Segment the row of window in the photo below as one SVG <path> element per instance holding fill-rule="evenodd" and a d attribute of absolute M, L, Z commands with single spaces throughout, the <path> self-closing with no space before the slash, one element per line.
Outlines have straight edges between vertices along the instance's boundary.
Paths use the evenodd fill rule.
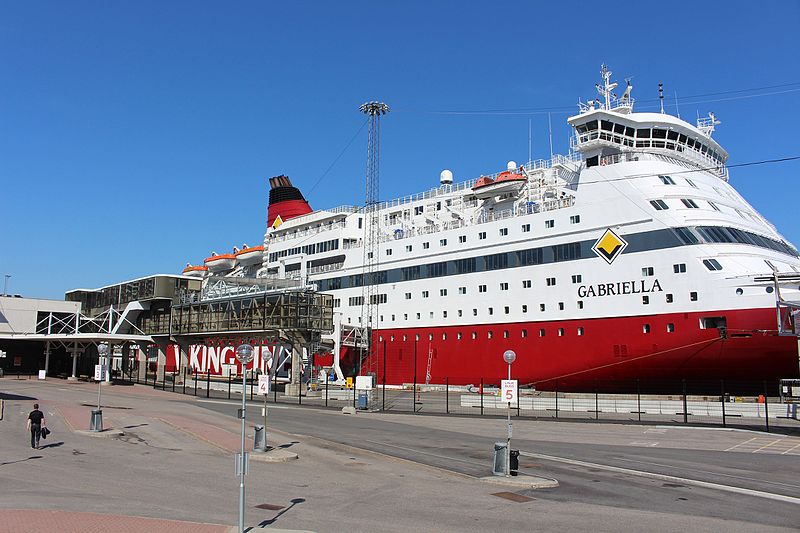
<path fill-rule="evenodd" d="M 720 165 L 724 164 L 723 156 L 714 149 L 700 141 L 674 130 L 655 127 L 651 128 L 635 128 L 605 120 L 601 120 L 598 127 L 598 120 L 593 120 L 575 127 L 581 142 L 597 139 L 601 139 L 630 147 L 643 148 L 660 148 L 678 151 L 692 150 L 708 157 Z"/>
<path fill-rule="evenodd" d="M 335 239 L 316 243 L 269 253 L 269 261 L 272 262 L 276 261 L 281 258 L 288 256 L 297 255 L 301 253 L 307 255 L 312 255 L 318 253 L 322 253 L 339 249 L 339 240 Z"/>
<path fill-rule="evenodd" d="M 398 338 L 394 335 L 390 335 L 387 340 L 394 343 L 397 339 L 403 342 L 408 342 L 408 335 L 404 334 Z M 567 335 L 567 328 L 556 328 L 556 336 L 563 337 Z M 579 326 L 574 329 L 577 336 L 584 336 L 586 332 L 583 326 Z M 675 333 L 675 323 L 668 323 L 666 326 L 666 333 Z M 537 335 L 542 338 L 547 336 L 547 328 L 540 328 Z M 643 333 L 647 334 L 651 332 L 651 324 L 643 324 Z M 520 332 L 520 338 L 528 338 L 528 330 L 523 328 Z M 509 330 L 502 330 L 502 338 L 510 338 L 511 335 Z M 478 340 L 478 332 L 472 331 L 469 336 L 473 340 Z M 491 329 L 486 332 L 486 337 L 490 339 L 494 338 L 494 333 Z M 456 332 L 456 340 L 463 340 L 464 336 L 463 332 Z M 447 341 L 449 335 L 445 332 L 441 334 L 441 341 Z M 429 333 L 428 336 L 428 341 L 434 341 L 434 335 Z M 416 334 L 413 340 L 418 341 L 422 340 L 420 335 Z M 384 336 L 379 336 L 379 342 L 384 342 Z"/>
<path fill-rule="evenodd" d="M 670 208 L 668 204 L 662 199 L 650 200 L 650 203 L 655 210 L 666 210 Z M 694 199 L 682 198 L 681 201 L 686 208 L 693 209 L 697 209 L 701 207 L 699 205 Z M 722 211 L 720 207 L 715 203 L 713 201 L 707 200 L 708 205 L 714 210 L 718 212 Z M 734 208 L 734 211 L 743 219 L 747 220 L 749 218 L 740 210 Z M 749 217 L 758 223 L 758 219 L 751 215 Z"/>

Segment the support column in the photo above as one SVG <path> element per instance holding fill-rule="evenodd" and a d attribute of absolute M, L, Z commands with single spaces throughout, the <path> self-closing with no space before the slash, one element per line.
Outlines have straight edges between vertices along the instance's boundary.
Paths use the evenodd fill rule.
<path fill-rule="evenodd" d="M 50 349 L 50 341 L 46 341 L 45 354 L 45 363 L 44 365 L 45 375 L 48 375 L 49 371 Z"/>
<path fill-rule="evenodd" d="M 167 341 L 158 341 L 157 346 L 157 365 L 156 382 L 164 382 L 166 360 L 166 355 L 168 343 Z"/>
<path fill-rule="evenodd" d="M 72 373 L 68 380 L 71 381 L 76 381 L 77 377 L 76 373 L 77 367 L 78 345 L 77 340 L 73 345 L 72 355 L 73 359 L 72 364 Z"/>
<path fill-rule="evenodd" d="M 290 382 L 286 388 L 286 394 L 292 396 L 306 394 L 305 385 L 302 381 L 302 348 L 296 345 L 292 345 L 292 352 L 291 359 L 292 361 L 290 373 Z"/>
<path fill-rule="evenodd" d="M 127 379 L 125 377 L 129 369 L 130 345 L 130 343 L 126 342 L 122 344 L 121 353 L 121 374 L 123 375 L 123 379 Z"/>
<path fill-rule="evenodd" d="M 138 363 L 138 381 L 145 381 L 148 362 L 147 353 L 148 347 L 147 345 L 139 344 L 136 356 Z"/>
<path fill-rule="evenodd" d="M 176 345 L 179 352 L 179 363 L 177 371 L 175 377 L 177 383 L 183 383 L 185 374 L 187 369 L 189 365 L 188 361 L 188 357 L 189 345 L 184 343 L 180 343 Z"/>

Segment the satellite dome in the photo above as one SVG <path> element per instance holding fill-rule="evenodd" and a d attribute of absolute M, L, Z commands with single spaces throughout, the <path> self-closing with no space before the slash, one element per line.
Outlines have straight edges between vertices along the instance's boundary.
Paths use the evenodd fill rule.
<path fill-rule="evenodd" d="M 508 161 L 507 166 L 507 170 L 516 170 L 517 168 L 517 164 L 516 162 L 512 160 L 513 161 Z"/>
<path fill-rule="evenodd" d="M 452 184 L 453 182 L 453 175 L 451 171 L 447 169 L 444 169 L 440 174 L 440 183 L 443 184 Z"/>

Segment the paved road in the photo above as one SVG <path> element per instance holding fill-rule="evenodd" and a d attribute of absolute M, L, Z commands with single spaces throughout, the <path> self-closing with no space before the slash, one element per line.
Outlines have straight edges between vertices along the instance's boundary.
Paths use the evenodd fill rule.
<path fill-rule="evenodd" d="M 516 420 L 513 447 L 522 450 L 521 471 L 535 475 L 558 479 L 561 487 L 525 494 L 539 499 L 645 510 L 655 509 L 701 517 L 713 517 L 753 523 L 792 527 L 800 526 L 800 438 L 741 431 L 591 423 L 531 421 Z M 505 439 L 505 420 L 365 413 L 349 416 L 324 410 L 286 406 L 269 407 L 270 423 L 293 434 L 312 436 L 476 477 L 489 474 L 493 441 Z M 200 400 L 200 405 L 220 413 L 233 414 L 233 402 Z M 605 466 L 675 477 L 680 479 L 660 479 L 605 469 Z M 754 441 L 775 446 L 775 453 L 743 445 Z M 593 464 L 583 465 L 544 459 L 541 455 Z M 739 493 L 738 489 L 763 493 L 758 496 Z M 720 487 L 699 486 L 691 482 L 714 484 Z"/>

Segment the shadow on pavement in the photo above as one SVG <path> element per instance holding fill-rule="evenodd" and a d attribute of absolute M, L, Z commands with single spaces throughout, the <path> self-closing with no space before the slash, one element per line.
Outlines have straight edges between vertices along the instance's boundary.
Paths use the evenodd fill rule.
<path fill-rule="evenodd" d="M 34 459 L 39 459 L 44 457 L 42 456 L 30 456 L 30 457 L 23 459 L 22 459 L 15 461 L 2 462 L 0 465 L 1 466 L 12 464 L 19 463 Z"/>
<path fill-rule="evenodd" d="M 296 444 L 299 444 L 299 441 L 292 441 L 292 442 L 284 444 L 278 446 L 278 448 L 284 449 L 289 448 Z"/>
<path fill-rule="evenodd" d="M 0 392 L 0 399 L 7 400 L 39 400 L 35 397 L 19 395 L 2 392 Z"/>
<path fill-rule="evenodd" d="M 40 446 L 40 449 L 50 448 L 54 448 L 62 446 L 65 443 L 62 441 L 60 442 L 56 442 L 45 445 Z"/>
<path fill-rule="evenodd" d="M 295 505 L 303 503 L 306 501 L 304 498 L 296 498 L 291 500 L 291 505 L 283 509 L 278 513 L 271 519 L 268 519 L 261 522 L 255 527 L 264 528 L 273 524 L 284 514 L 294 507 Z M 249 528 L 248 531 L 250 531 L 255 528 Z"/>

